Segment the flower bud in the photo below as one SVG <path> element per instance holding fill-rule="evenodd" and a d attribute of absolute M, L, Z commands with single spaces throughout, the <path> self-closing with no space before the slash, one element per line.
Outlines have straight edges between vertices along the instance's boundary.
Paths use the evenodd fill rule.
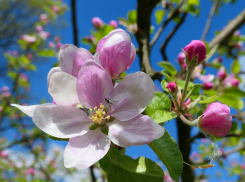
<path fill-rule="evenodd" d="M 232 117 L 230 113 L 230 109 L 227 105 L 216 102 L 210 104 L 203 114 L 203 116 L 201 120 L 198 125 L 200 130 L 213 135 L 215 137 L 222 137 L 226 136 L 229 132 L 231 128 L 232 124 Z"/>
<path fill-rule="evenodd" d="M 166 87 L 170 92 L 175 93 L 177 94 L 178 90 L 178 87 L 176 82 L 171 82 L 167 84 Z"/>
<path fill-rule="evenodd" d="M 206 54 L 206 47 L 204 43 L 205 42 L 203 42 L 199 40 L 192 40 L 194 41 L 190 41 L 192 42 L 186 46 L 185 45 L 184 51 L 185 51 L 188 58 L 188 61 L 186 61 L 187 64 L 192 66 L 196 66 L 203 62 L 204 58 L 205 60 Z"/>
<path fill-rule="evenodd" d="M 39 18 L 41 22 L 42 21 L 47 22 L 49 20 L 46 14 L 41 14 Z"/>
<path fill-rule="evenodd" d="M 209 90 L 213 88 L 213 86 L 214 86 L 212 82 L 204 82 L 202 86 L 203 89 L 205 90 Z"/>
<path fill-rule="evenodd" d="M 106 36 L 100 40 L 97 46 L 96 52 L 100 53 L 99 54 L 99 60 L 101 64 L 101 65 L 109 74 L 112 78 L 116 78 L 118 77 L 130 67 L 135 58 L 136 52 L 136 50 L 134 46 L 131 42 L 131 38 L 130 37 L 124 30 L 120 29 L 116 29 L 112 31 Z"/>
<path fill-rule="evenodd" d="M 226 68 L 222 67 L 218 70 L 217 74 L 217 78 L 220 80 L 224 80 L 226 78 L 226 74 L 225 69 Z"/>
<path fill-rule="evenodd" d="M 182 65 L 185 63 L 185 56 L 184 52 L 180 52 L 178 55 L 177 60 L 178 58 L 178 62 L 181 66 Z"/>
<path fill-rule="evenodd" d="M 92 23 L 95 28 L 95 29 L 99 30 L 98 29 L 102 28 L 103 24 L 104 24 L 102 20 L 98 17 L 94 17 L 92 20 Z"/>
<path fill-rule="evenodd" d="M 217 60 L 219 63 L 222 63 L 223 60 L 222 57 L 218 57 Z"/>
<path fill-rule="evenodd" d="M 237 79 L 235 79 L 231 81 L 231 85 L 234 87 L 238 87 L 240 81 Z"/>
<path fill-rule="evenodd" d="M 37 26 L 36 27 L 36 31 L 39 32 L 43 31 L 43 27 L 39 25 Z"/>
<path fill-rule="evenodd" d="M 112 19 L 109 23 L 109 25 L 113 27 L 115 30 L 118 26 L 117 21 L 113 20 Z"/>

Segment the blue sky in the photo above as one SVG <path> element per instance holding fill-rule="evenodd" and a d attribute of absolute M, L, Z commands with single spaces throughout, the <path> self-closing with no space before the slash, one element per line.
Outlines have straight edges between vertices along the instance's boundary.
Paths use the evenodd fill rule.
<path fill-rule="evenodd" d="M 118 20 L 118 17 L 126 17 L 128 11 L 132 9 L 136 9 L 137 1 L 127 0 L 120 1 L 118 0 L 109 0 L 103 1 L 95 0 L 85 1 L 77 0 L 77 6 L 76 4 L 79 43 L 79 47 L 89 48 L 81 43 L 81 38 L 90 34 L 90 30 L 93 29 L 91 21 L 93 17 L 97 16 L 101 18 L 104 22 L 109 23 L 109 21 L 113 19 Z M 192 40 L 200 39 L 211 7 L 210 1 L 206 0 L 201 0 L 201 10 L 199 18 L 190 15 L 189 14 L 184 23 L 170 42 L 166 50 L 169 60 L 178 67 L 176 61 L 177 56 L 180 51 L 180 47 L 184 47 L 186 45 Z M 31 75 L 30 80 L 32 85 L 30 95 L 31 96 L 29 104 L 35 104 L 39 103 L 41 99 L 45 98 L 47 102 L 53 102 L 47 91 L 46 77 L 53 64 L 58 60 L 56 59 L 45 59 L 40 58 L 37 62 L 38 68 L 38 72 L 28 74 Z M 233 5 L 228 4 L 220 9 L 219 16 L 215 16 L 211 25 L 211 27 L 206 39 L 211 40 L 214 36 L 214 31 L 221 29 L 239 13 L 244 9 L 244 0 L 237 0 L 237 4 Z M 61 29 L 56 29 L 55 31 L 51 31 L 51 36 L 59 35 L 61 38 L 62 43 L 73 43 L 73 34 L 71 20 L 71 11 L 67 11 L 64 18 L 67 22 L 67 26 Z M 171 23 L 164 31 L 155 45 L 152 51 L 151 56 L 152 65 L 155 70 L 162 70 L 158 65 L 157 67 L 157 62 L 162 61 L 162 57 L 160 53 L 160 47 L 165 38 L 171 30 L 175 23 Z M 133 157 L 145 156 L 153 160 L 157 159 L 156 155 L 151 150 L 148 146 L 140 146 L 138 147 L 131 147 L 127 149 L 127 154 Z M 176 139 L 177 137 L 177 129 L 174 119 L 165 125 L 172 137 Z M 138 56 L 128 71 L 130 73 L 134 72 L 139 70 L 139 65 Z M 210 181 L 218 181 L 214 176 L 218 167 L 215 168 L 206 170 L 206 173 L 211 175 Z M 227 68 L 231 65 L 231 60 L 224 60 L 224 63 Z M 152 22 L 155 27 L 155 32 L 157 29 L 153 11 Z M 224 174 L 223 179 L 228 179 L 225 181 L 230 181 L 233 179 L 227 178 L 226 172 L 222 170 Z M 64 1 L 69 7 L 71 3 L 71 0 L 66 0 Z M 245 27 L 244 26 L 239 30 L 245 35 Z M 134 36 L 132 40 L 136 47 L 138 46 Z M 215 73 L 214 69 L 208 69 L 208 73 Z M 198 129 L 193 129 L 192 134 L 198 133 Z M 60 145 L 65 146 L 65 142 L 59 142 Z M 51 145 L 54 141 L 49 140 Z M 38 79 L 38 85 L 36 83 Z M 196 170 L 200 172 L 200 169 Z"/>

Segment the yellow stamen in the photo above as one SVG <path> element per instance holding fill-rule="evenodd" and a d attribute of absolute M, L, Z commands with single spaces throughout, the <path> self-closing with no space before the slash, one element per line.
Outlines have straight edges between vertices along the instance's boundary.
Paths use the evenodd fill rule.
<path fill-rule="evenodd" d="M 97 107 L 94 107 L 95 112 L 97 109 Z"/>
<path fill-rule="evenodd" d="M 106 118 L 107 119 L 109 120 L 110 118 L 109 114 Z"/>

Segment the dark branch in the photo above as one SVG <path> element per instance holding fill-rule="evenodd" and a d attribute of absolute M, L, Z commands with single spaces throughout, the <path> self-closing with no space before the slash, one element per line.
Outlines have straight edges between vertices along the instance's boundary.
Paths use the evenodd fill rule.
<path fill-rule="evenodd" d="M 73 30 L 74 39 L 74 43 L 78 48 L 78 37 L 77 39 L 78 35 L 77 29 L 76 14 L 76 6 L 75 8 L 76 4 L 76 0 L 72 0 L 71 4 L 72 2 L 72 16 Z"/>
<path fill-rule="evenodd" d="M 165 61 L 169 61 L 168 60 L 166 53 L 165 54 L 166 47 L 173 36 L 177 31 L 179 28 L 183 23 L 187 15 L 187 13 L 184 13 L 182 17 L 181 18 L 181 19 L 178 23 L 170 33 L 165 40 L 161 47 L 161 52 L 163 57 Z"/>

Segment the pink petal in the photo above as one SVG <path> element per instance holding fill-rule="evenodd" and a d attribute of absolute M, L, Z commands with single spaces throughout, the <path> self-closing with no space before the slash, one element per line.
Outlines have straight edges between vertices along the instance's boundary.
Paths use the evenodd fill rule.
<path fill-rule="evenodd" d="M 11 106 L 17 107 L 19 109 L 27 115 L 31 117 L 33 117 L 33 113 L 36 108 L 40 106 L 41 105 L 35 105 L 27 106 L 23 106 L 16 104 L 11 104 Z"/>
<path fill-rule="evenodd" d="M 147 144 L 151 142 L 156 139 L 160 138 L 164 133 L 164 128 L 153 121 L 149 116 L 140 114 L 136 117 L 130 120 L 122 122 L 115 120 L 109 125 L 109 131 L 108 135 L 111 141 L 117 145 L 121 146 L 122 147 L 127 147 L 135 145 L 137 145 L 135 146 Z"/>
<path fill-rule="evenodd" d="M 76 87 L 76 78 L 64 72 L 57 72 L 53 74 L 52 75 L 50 79 L 49 87 L 48 91 L 53 98 L 56 104 L 59 105 L 66 105 L 71 106 L 80 102 L 79 101 L 77 94 Z"/>
<path fill-rule="evenodd" d="M 61 48 L 58 55 L 59 63 L 61 70 L 75 77 L 77 77 L 77 75 L 80 69 L 84 63 L 87 59 L 93 59 L 93 57 L 90 52 L 85 49 L 81 48 L 77 48 L 77 47 L 71 44 L 63 44 Z"/>
<path fill-rule="evenodd" d="M 88 132 L 91 122 L 90 118 L 88 118 L 87 114 L 81 110 L 77 108 L 68 106 L 61 106 L 52 104 L 48 104 L 48 105 L 45 104 L 40 106 L 34 111 L 33 117 L 33 121 L 37 127 L 46 133 L 55 137 L 62 138 L 69 138 L 77 136 L 82 135 Z"/>
<path fill-rule="evenodd" d="M 105 156 L 108 151 L 110 147 L 110 142 L 109 137 L 101 133 L 99 129 L 95 130 L 92 130 L 88 131 L 85 135 L 76 137 L 70 139 L 68 144 L 66 148 L 65 147 L 64 158 L 64 164 L 66 168 L 77 167 L 84 169 L 89 167 L 99 160 Z"/>
<path fill-rule="evenodd" d="M 137 116 L 142 112 L 144 111 L 144 110 L 150 102 L 154 95 L 155 89 L 154 83 L 151 79 L 146 73 L 142 72 L 136 72 L 136 73 L 129 75 L 113 89 L 113 91 L 109 94 L 108 99 L 109 99 L 114 103 L 112 106 L 112 112 L 111 114 L 119 120 L 122 121 L 126 121 L 131 119 Z"/>
<path fill-rule="evenodd" d="M 105 99 L 110 92 L 113 88 L 113 85 L 110 77 L 108 73 L 98 64 L 95 61 L 91 60 L 87 60 L 81 69 L 78 75 L 77 82 L 77 91 L 79 99 L 82 105 L 88 108 L 94 108 L 95 106 L 99 107 L 101 103 L 105 104 Z"/>
<path fill-rule="evenodd" d="M 50 79 L 52 75 L 53 74 L 57 72 L 61 72 L 61 68 L 59 67 L 54 67 L 49 71 L 48 75 L 47 80 L 48 87 L 49 86 L 50 80 Z"/>

